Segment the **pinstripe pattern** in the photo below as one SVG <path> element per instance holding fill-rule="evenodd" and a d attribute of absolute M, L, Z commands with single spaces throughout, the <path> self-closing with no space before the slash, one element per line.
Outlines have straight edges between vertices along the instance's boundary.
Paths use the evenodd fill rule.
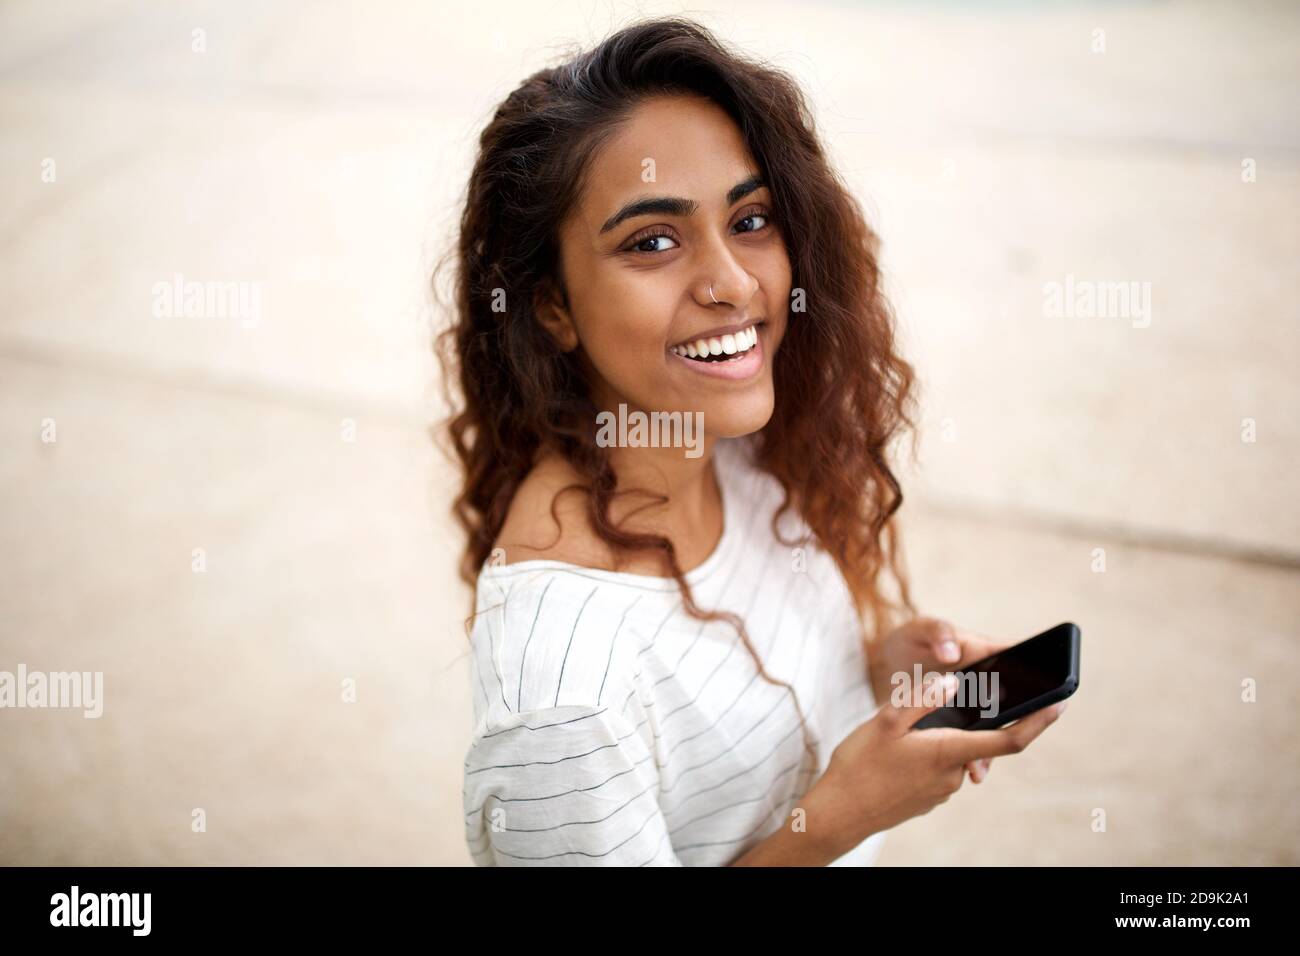
<path fill-rule="evenodd" d="M 724 501 L 724 535 L 712 556 L 687 575 L 699 606 L 734 611 L 745 619 L 751 642 L 773 677 L 792 683 L 808 721 L 812 745 L 806 747 L 790 691 L 764 681 L 737 633 L 725 622 L 700 622 L 686 615 L 674 581 L 542 560 L 482 568 L 478 583 L 478 611 L 473 628 L 474 731 L 465 759 L 463 795 L 467 844 L 477 865 L 723 866 L 786 823 L 801 797 L 823 772 L 836 744 L 875 711 L 849 593 L 833 561 L 811 541 L 806 547 L 806 568 L 796 571 L 790 548 L 774 538 L 770 520 L 783 499 L 779 483 L 754 467 L 746 439 L 722 439 L 714 450 Z M 834 865 L 870 864 L 884 834 L 877 834 Z M 803 521 L 787 513 L 778 529 L 787 541 L 811 538 Z"/>

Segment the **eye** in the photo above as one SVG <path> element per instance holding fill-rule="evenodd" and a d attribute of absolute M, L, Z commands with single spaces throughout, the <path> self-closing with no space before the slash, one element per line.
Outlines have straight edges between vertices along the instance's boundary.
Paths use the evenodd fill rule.
<path fill-rule="evenodd" d="M 758 220 L 760 224 L 751 228 L 740 230 L 743 232 L 755 232 L 760 231 L 769 225 L 769 216 L 766 210 L 759 208 L 749 210 L 737 224 Z"/>
<path fill-rule="evenodd" d="M 634 237 L 624 249 L 624 251 L 651 255 L 668 250 L 663 248 L 642 248 L 648 243 L 662 239 L 675 240 L 670 232 L 660 227 L 652 227 L 652 229 Z"/>

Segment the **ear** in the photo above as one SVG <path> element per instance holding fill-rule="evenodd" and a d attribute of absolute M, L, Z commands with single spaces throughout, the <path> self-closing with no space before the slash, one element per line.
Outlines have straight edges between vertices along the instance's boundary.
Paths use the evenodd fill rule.
<path fill-rule="evenodd" d="M 539 322 L 556 343 L 562 352 L 568 352 L 576 348 L 579 343 L 577 332 L 568 305 L 567 294 L 555 284 L 553 280 L 548 279 L 539 284 L 534 303 L 534 310 Z"/>

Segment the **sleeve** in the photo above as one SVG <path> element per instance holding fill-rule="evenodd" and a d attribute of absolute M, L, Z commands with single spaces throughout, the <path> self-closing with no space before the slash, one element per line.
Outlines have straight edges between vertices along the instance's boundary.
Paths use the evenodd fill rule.
<path fill-rule="evenodd" d="M 467 842 L 476 865 L 484 866 L 680 866 L 658 800 L 660 784 L 656 761 L 638 726 L 611 707 L 570 705 L 515 713 L 512 723 L 476 732 L 466 758 L 463 791 Z"/>

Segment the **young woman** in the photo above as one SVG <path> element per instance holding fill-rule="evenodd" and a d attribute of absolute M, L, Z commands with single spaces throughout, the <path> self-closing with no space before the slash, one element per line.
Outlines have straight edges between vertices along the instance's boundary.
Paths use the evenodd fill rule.
<path fill-rule="evenodd" d="M 978 784 L 993 756 L 1022 750 L 1057 714 L 1047 710 L 996 732 L 907 731 L 943 694 L 892 700 L 891 674 L 959 667 L 1003 647 L 935 620 L 916 618 L 900 566 L 892 520 L 903 499 L 885 452 L 910 421 L 912 369 L 895 351 L 891 313 L 879 287 L 875 236 L 824 156 L 804 100 L 790 77 L 726 50 L 702 26 L 672 17 L 632 25 L 563 65 L 534 74 L 504 100 L 481 136 L 455 252 L 455 321 L 438 342 L 447 380 L 460 386 L 449 434 L 465 480 L 454 509 L 469 538 L 460 571 L 476 590 L 471 632 L 474 729 L 463 773 L 468 848 L 479 865 L 619 865 L 860 864 L 873 862 L 885 830 L 946 800 L 968 773 Z M 637 413 L 683 427 L 663 434 L 622 427 Z"/>

